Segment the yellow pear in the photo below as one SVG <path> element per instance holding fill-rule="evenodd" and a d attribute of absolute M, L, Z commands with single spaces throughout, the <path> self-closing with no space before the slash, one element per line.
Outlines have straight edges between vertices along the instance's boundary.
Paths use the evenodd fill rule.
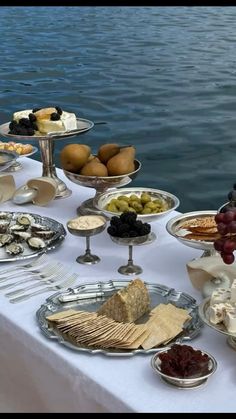
<path fill-rule="evenodd" d="M 111 176 L 117 176 L 127 174 L 133 172 L 135 169 L 134 159 L 135 155 L 135 149 L 133 146 L 129 146 L 120 149 L 120 152 L 110 159 L 108 160 L 107 165 L 108 175 Z"/>
<path fill-rule="evenodd" d="M 106 164 L 107 161 L 114 156 L 119 153 L 120 149 L 119 145 L 115 143 L 111 143 L 111 144 L 108 143 L 101 146 L 100 147 L 98 151 L 98 157 L 101 162 L 105 164 Z"/>
<path fill-rule="evenodd" d="M 70 171 L 74 173 L 78 173 L 81 168 L 85 165 L 88 159 L 91 152 L 91 150 L 89 146 L 82 144 L 68 144 L 61 150 L 60 157 L 61 165 L 63 169 Z"/>
<path fill-rule="evenodd" d="M 88 176 L 93 176 L 104 177 L 108 176 L 108 172 L 106 166 L 102 163 L 98 161 L 95 159 L 94 159 L 84 165 L 80 172 L 81 175 Z"/>

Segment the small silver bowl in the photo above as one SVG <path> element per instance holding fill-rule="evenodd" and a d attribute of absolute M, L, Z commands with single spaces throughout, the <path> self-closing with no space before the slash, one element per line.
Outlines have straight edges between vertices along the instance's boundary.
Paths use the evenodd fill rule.
<path fill-rule="evenodd" d="M 209 371 L 208 373 L 194 378 L 183 378 L 173 377 L 162 372 L 161 369 L 161 361 L 159 357 L 161 353 L 166 352 L 171 348 L 169 347 L 154 354 L 151 360 L 151 366 L 155 372 L 159 375 L 164 382 L 180 389 L 193 389 L 201 386 L 205 384 L 209 377 L 214 374 L 217 368 L 217 363 L 215 359 L 212 355 L 204 351 L 200 351 L 204 354 L 208 355 L 209 361 L 208 367 Z M 192 348 L 196 350 L 198 349 Z"/>
<path fill-rule="evenodd" d="M 80 216 L 74 219 L 67 222 L 67 228 L 69 232 L 73 235 L 86 238 L 86 247 L 85 254 L 83 255 L 78 256 L 76 259 L 77 262 L 83 264 L 89 264 L 89 265 L 97 263 L 101 260 L 100 259 L 97 255 L 91 254 L 90 243 L 90 237 L 98 234 L 102 232 L 106 227 L 106 220 L 103 216 L 95 215 L 88 215 L 84 216 Z M 100 219 L 103 223 L 103 224 L 97 227 L 93 228 L 85 229 L 81 229 L 75 228 L 70 226 L 71 221 L 76 220 L 78 220 L 85 217 L 88 218 L 92 217 L 93 218 L 95 217 Z"/>

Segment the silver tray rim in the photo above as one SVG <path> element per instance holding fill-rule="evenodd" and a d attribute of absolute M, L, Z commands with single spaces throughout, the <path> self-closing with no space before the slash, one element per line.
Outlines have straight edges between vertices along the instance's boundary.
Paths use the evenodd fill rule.
<path fill-rule="evenodd" d="M 174 237 L 183 244 L 189 247 L 192 247 L 201 250 L 209 250 L 213 249 L 213 241 L 209 242 L 208 242 L 201 240 L 188 239 L 184 238 L 184 236 L 179 235 L 175 229 L 177 226 L 179 222 L 183 222 L 188 220 L 192 218 L 216 215 L 218 211 L 216 210 L 201 210 L 199 211 L 194 211 L 178 215 L 172 218 L 167 222 L 166 227 L 167 232 Z"/>
<path fill-rule="evenodd" d="M 66 340 L 52 329 L 48 327 L 46 316 L 53 312 L 60 311 L 64 304 L 60 302 L 59 298 L 63 296 L 71 296 L 71 302 L 77 297 L 76 304 L 79 304 L 80 297 L 85 301 L 83 298 L 83 293 L 94 295 L 94 293 L 104 294 L 97 297 L 101 299 L 108 294 L 107 298 L 112 295 L 111 292 L 115 292 L 129 284 L 132 280 L 110 280 L 105 282 L 99 281 L 95 283 L 88 282 L 73 288 L 68 288 L 68 290 L 60 291 L 50 296 L 46 300 L 36 312 L 36 319 L 39 327 L 44 336 L 57 341 L 68 348 L 79 352 L 83 352 L 91 354 L 102 354 L 108 356 L 128 357 L 140 354 L 151 354 L 162 350 L 166 347 L 170 346 L 170 341 L 166 346 L 162 346 L 159 348 L 153 348 L 148 350 L 140 349 L 127 351 L 123 350 L 96 349 L 76 346 Z M 198 314 L 198 306 L 195 299 L 187 293 L 178 291 L 165 285 L 149 283 L 145 281 L 144 282 L 150 292 L 155 293 L 164 297 L 172 297 L 174 300 L 166 300 L 169 302 L 176 302 L 181 297 L 186 300 L 186 307 L 192 316 L 192 320 L 188 322 L 183 331 L 178 337 L 171 342 L 180 343 L 194 339 L 199 334 L 204 323 L 203 323 Z M 97 301 L 96 296 L 93 301 Z M 103 303 L 104 299 L 100 302 Z"/>
<path fill-rule="evenodd" d="M 76 118 L 77 123 L 82 122 L 87 125 L 86 127 L 82 128 L 78 128 L 73 130 L 60 133 L 59 132 L 55 133 L 51 133 L 46 135 L 36 136 L 25 136 L 9 134 L 8 133 L 10 121 L 0 125 L 0 133 L 3 137 L 8 138 L 22 140 L 32 141 L 36 140 L 53 139 L 53 140 L 62 139 L 68 137 L 74 136 L 87 131 L 93 128 L 94 126 L 94 122 L 87 119 L 81 118 Z"/>
<path fill-rule="evenodd" d="M 19 214 L 27 214 L 37 219 L 52 223 L 56 225 L 58 231 L 60 231 L 60 234 L 47 245 L 44 249 L 37 251 L 32 251 L 32 253 L 26 255 L 22 254 L 17 255 L 13 257 L 1 258 L 0 259 L 0 263 L 20 261 L 25 260 L 42 255 L 42 254 L 55 249 L 59 246 L 64 239 L 66 237 L 67 233 L 62 223 L 59 222 L 49 217 L 40 215 L 35 213 L 31 213 L 23 211 L 2 211 L 7 214 L 12 214 L 13 216 Z"/>
<path fill-rule="evenodd" d="M 225 335 L 234 337 L 235 339 L 236 337 L 236 333 L 234 333 L 227 331 L 227 330 L 223 324 L 216 324 L 216 325 L 210 322 L 209 318 L 208 311 L 210 304 L 210 298 L 212 297 L 207 297 L 207 298 L 203 300 L 203 302 L 199 305 L 198 309 L 199 311 L 199 315 L 203 322 L 210 327 L 215 330 Z"/>

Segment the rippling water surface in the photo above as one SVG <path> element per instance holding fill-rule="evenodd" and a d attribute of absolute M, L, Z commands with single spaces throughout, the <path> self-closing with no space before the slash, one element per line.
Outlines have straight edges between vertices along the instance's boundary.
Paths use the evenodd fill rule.
<path fill-rule="evenodd" d="M 45 7 L 0 7 L 0 58 L 0 124 L 8 121 L 14 111 L 38 106 L 59 105 L 64 109 L 74 112 L 81 117 L 106 124 L 97 125 L 88 133 L 73 138 L 68 142 L 83 142 L 89 144 L 95 153 L 100 144 L 107 142 L 117 142 L 121 144 L 134 144 L 137 150 L 137 156 L 142 162 L 142 169 L 132 185 L 164 189 L 177 195 L 181 202 L 180 211 L 188 211 L 199 209 L 216 209 L 223 203 L 236 178 L 236 7 Z M 68 140 L 55 143 L 55 161 L 59 165 L 59 153 Z"/>

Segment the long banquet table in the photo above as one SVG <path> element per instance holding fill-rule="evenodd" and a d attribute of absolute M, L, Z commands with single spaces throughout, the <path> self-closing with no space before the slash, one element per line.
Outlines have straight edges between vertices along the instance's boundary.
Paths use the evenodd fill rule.
<path fill-rule="evenodd" d="M 180 390 L 163 383 L 150 367 L 151 354 L 139 354 L 132 357 L 108 357 L 101 354 L 92 354 L 73 351 L 55 341 L 47 339 L 41 332 L 36 321 L 35 313 L 48 296 L 54 293 L 50 291 L 18 304 L 11 304 L 1 291 L 0 298 L 0 412 L 180 412 L 236 412 L 235 388 L 236 382 L 235 352 L 227 345 L 225 336 L 206 326 L 202 329 L 201 334 L 192 341 L 192 345 L 210 352 L 218 362 L 217 372 L 210 378 L 205 386 L 190 390 Z M 160 220 L 151 224 L 158 240 L 147 246 L 139 246 L 134 249 L 134 260 L 142 265 L 144 271 L 139 277 L 148 282 L 163 284 L 190 294 L 200 303 L 202 299 L 200 293 L 193 288 L 186 272 L 186 262 L 200 255 L 201 251 L 184 246 L 167 233 L 165 229 L 166 222 L 178 212 L 174 212 Z M 105 231 L 92 239 L 92 250 L 101 257 L 101 263 L 92 266 L 80 265 L 75 261 L 76 257 L 84 251 L 85 245 L 84 239 L 68 234 L 60 247 L 50 253 L 51 258 L 71 265 L 72 269 L 79 274 L 77 284 L 102 280 L 131 278 L 119 274 L 116 269 L 127 260 L 128 251 L 126 247 L 116 246 Z M 60 169 L 56 169 L 59 176 L 73 192 L 69 198 L 53 201 L 44 208 L 31 204 L 20 206 L 9 201 L 1 205 L 1 211 L 21 211 L 35 213 L 53 218 L 65 225 L 67 220 L 76 216 L 76 208 L 86 199 L 94 195 L 94 190 L 81 187 L 69 181 Z M 41 176 L 42 164 L 28 158 L 22 158 L 23 170 L 13 173 L 17 187 L 22 186 L 28 179 Z M 4 268 L 11 267 L 11 262 L 2 264 Z"/>

